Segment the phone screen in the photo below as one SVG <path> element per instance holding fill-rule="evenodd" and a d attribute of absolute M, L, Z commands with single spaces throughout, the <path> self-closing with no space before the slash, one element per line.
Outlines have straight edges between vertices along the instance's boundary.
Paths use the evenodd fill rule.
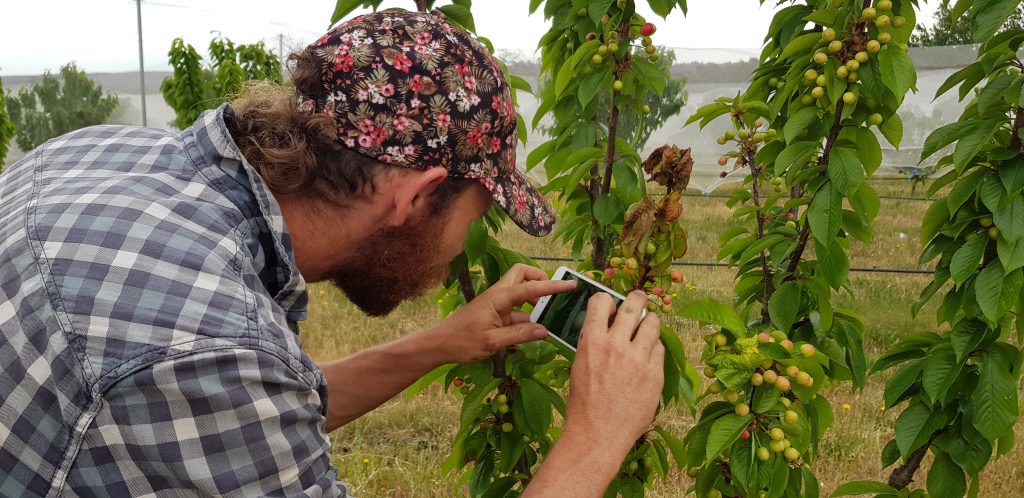
<path fill-rule="evenodd" d="M 550 299 L 536 322 L 543 325 L 547 330 L 572 347 L 577 348 L 579 338 L 586 316 L 586 310 L 590 297 L 597 293 L 606 291 L 570 273 L 563 274 L 562 280 L 574 280 L 578 283 L 574 290 L 554 295 Z M 611 295 L 616 308 L 623 302 L 619 297 Z"/>

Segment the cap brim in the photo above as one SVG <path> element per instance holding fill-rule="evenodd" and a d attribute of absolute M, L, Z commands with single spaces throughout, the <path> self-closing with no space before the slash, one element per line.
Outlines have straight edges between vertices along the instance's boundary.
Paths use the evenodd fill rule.
<path fill-rule="evenodd" d="M 481 180 L 485 187 L 490 191 L 495 202 L 503 209 L 516 225 L 529 234 L 537 237 L 544 236 L 550 233 L 556 220 L 553 208 L 545 197 L 530 182 L 525 176 L 515 168 L 508 174 Z"/>

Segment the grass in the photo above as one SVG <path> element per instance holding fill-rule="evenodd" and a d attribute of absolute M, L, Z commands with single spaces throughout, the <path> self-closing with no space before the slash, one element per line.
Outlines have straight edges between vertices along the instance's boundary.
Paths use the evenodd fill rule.
<path fill-rule="evenodd" d="M 447 454 L 456 429 L 460 399 L 433 386 L 411 400 L 401 396 L 332 434 L 334 457 L 354 496 L 409 498 L 466 496 L 465 490 L 457 484 L 458 475 L 442 475 L 438 467 Z M 825 393 L 835 409 L 835 423 L 822 444 L 823 455 L 814 467 L 826 493 L 843 482 L 859 479 L 885 479 L 889 472 L 881 468 L 879 454 L 891 437 L 898 410 L 881 410 L 885 375 L 872 377 L 863 392 L 854 392 L 846 385 L 830 389 Z M 333 287 L 315 284 L 311 289 L 310 319 L 302 327 L 303 348 L 316 360 L 339 358 L 378 343 L 389 341 L 435 322 L 440 316 L 430 295 L 404 304 L 387 318 L 371 319 L 362 315 Z M 910 315 L 910 306 L 930 278 L 926 275 L 852 273 L 853 294 L 842 293 L 837 299 L 838 305 L 857 311 L 867 324 L 865 347 L 872 358 L 909 333 L 936 329 L 934 321 L 935 303 L 925 307 L 916 319 Z M 854 243 L 851 255 L 852 267 L 915 268 L 921 246 L 916 236 L 927 202 L 883 199 L 872 245 Z M 717 234 L 732 221 L 722 198 L 686 198 L 684 219 L 690 234 L 690 251 L 685 261 L 712 261 L 717 250 Z M 1024 497 L 1024 469 L 1017 464 L 1024 458 L 1024 451 L 1019 444 L 1009 455 L 993 460 L 982 475 L 981 497 Z M 732 294 L 732 268 L 689 268 L 686 275 L 695 288 L 679 298 L 685 300 L 706 297 L 728 300 Z M 510 230 L 502 236 L 505 245 L 530 255 L 563 256 L 569 251 L 550 240 L 531 238 Z M 683 496 L 692 481 L 678 471 L 658 481 L 647 496 L 662 498 Z M 693 322 L 681 322 L 676 326 L 691 362 L 698 361 L 703 331 Z M 682 436 L 693 421 L 688 411 L 678 407 L 664 414 L 660 421 Z M 910 196 L 909 182 L 876 182 L 881 195 Z M 918 485 L 924 486 L 924 471 L 918 473 Z"/>

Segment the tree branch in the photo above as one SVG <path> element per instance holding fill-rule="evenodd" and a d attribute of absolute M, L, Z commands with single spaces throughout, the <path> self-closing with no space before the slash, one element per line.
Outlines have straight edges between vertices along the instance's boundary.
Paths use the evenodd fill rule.
<path fill-rule="evenodd" d="M 931 444 L 942 431 L 937 431 L 930 437 L 926 443 L 910 455 L 906 462 L 893 470 L 888 480 L 888 485 L 898 489 L 904 489 L 912 483 L 914 475 L 919 468 Z"/>
<path fill-rule="evenodd" d="M 765 215 L 761 209 L 759 186 L 760 175 L 761 171 L 755 163 L 755 154 L 748 150 L 746 154 L 746 160 L 750 168 L 752 177 L 752 198 L 754 206 L 757 208 L 757 232 L 756 239 L 760 240 L 764 238 L 764 227 L 766 220 Z M 769 300 L 773 291 L 771 283 L 771 271 L 768 264 L 768 260 L 766 252 L 763 249 L 760 253 L 762 271 L 763 293 L 763 304 L 761 312 L 761 323 L 766 324 L 771 322 L 768 304 Z"/>

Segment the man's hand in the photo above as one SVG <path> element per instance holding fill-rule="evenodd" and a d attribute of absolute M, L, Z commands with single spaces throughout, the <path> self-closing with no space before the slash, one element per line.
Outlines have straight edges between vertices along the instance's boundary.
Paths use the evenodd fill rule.
<path fill-rule="evenodd" d="M 433 336 L 441 350 L 440 358 L 442 363 L 469 363 L 485 359 L 504 348 L 515 344 L 546 338 L 547 332 L 543 326 L 529 322 L 529 314 L 514 310 L 525 303 L 535 304 L 540 297 L 572 290 L 576 285 L 575 281 L 551 281 L 543 270 L 523 264 L 517 264 L 504 274 L 498 282 L 428 332 Z"/>
<path fill-rule="evenodd" d="M 656 314 L 650 313 L 641 319 L 647 299 L 643 292 L 633 291 L 616 313 L 612 297 L 603 293 L 596 294 L 590 300 L 577 354 L 571 370 L 570 391 L 566 416 L 566 431 L 573 432 L 602 444 L 617 444 L 609 448 L 628 448 L 649 428 L 657 408 L 664 381 L 663 374 L 664 348 L 660 341 L 660 320 Z"/>
<path fill-rule="evenodd" d="M 560 438 L 525 492 L 522 498 L 596 498 L 602 496 L 635 442 L 651 425 L 663 385 L 664 348 L 660 341 L 660 321 L 653 312 L 640 320 L 647 299 L 643 292 L 635 291 L 629 295 L 616 314 L 612 299 L 607 294 L 599 293 L 590 299 L 578 351 L 571 371 L 570 388 L 565 427 Z"/>

